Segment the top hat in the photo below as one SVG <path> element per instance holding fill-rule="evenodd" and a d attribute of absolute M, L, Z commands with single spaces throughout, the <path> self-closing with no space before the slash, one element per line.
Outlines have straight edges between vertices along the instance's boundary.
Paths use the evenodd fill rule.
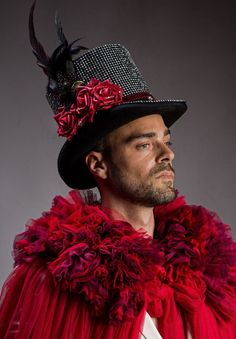
<path fill-rule="evenodd" d="M 58 159 L 58 170 L 61 177 L 70 188 L 86 189 L 96 187 L 96 182 L 87 167 L 84 160 L 85 156 L 97 143 L 103 137 L 114 130 L 136 119 L 153 114 L 160 114 L 166 126 L 170 127 L 176 120 L 180 118 L 187 108 L 185 101 L 181 100 L 156 100 L 152 95 L 146 83 L 127 49 L 119 44 L 108 44 L 88 50 L 73 61 L 72 55 L 86 49 L 82 46 L 74 47 L 74 43 L 68 44 L 63 32 L 60 21 L 56 20 L 58 34 L 61 42 L 60 46 L 56 49 L 51 58 L 48 58 L 41 45 L 35 37 L 33 22 L 34 4 L 31 9 L 29 24 L 30 28 L 30 38 L 34 53 L 38 59 L 38 63 L 47 75 L 49 80 L 47 88 L 47 99 L 55 114 L 55 118 L 59 126 L 57 134 L 68 137 L 61 150 Z"/>

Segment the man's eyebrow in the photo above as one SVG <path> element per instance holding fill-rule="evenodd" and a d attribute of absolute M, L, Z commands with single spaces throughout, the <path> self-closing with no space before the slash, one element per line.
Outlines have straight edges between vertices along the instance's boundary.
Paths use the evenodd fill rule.
<path fill-rule="evenodd" d="M 157 136 L 157 133 L 153 132 L 148 132 L 148 133 L 132 134 L 127 137 L 124 141 L 126 143 L 130 143 L 135 140 L 145 138 L 152 138 Z M 169 129 L 165 129 L 164 134 L 164 136 L 170 135 L 170 131 Z"/>

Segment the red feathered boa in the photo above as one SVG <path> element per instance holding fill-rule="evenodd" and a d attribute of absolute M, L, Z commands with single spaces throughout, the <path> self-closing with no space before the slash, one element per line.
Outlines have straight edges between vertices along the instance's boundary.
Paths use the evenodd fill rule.
<path fill-rule="evenodd" d="M 236 338 L 234 325 L 236 312 L 236 245 L 232 240 L 228 226 L 224 225 L 214 214 L 201 207 L 187 205 L 182 197 L 178 197 L 172 203 L 154 208 L 156 224 L 154 239 L 141 232 L 135 231 L 129 223 L 113 220 L 97 206 L 85 205 L 76 191 L 72 191 L 68 198 L 56 197 L 50 212 L 44 213 L 42 217 L 31 222 L 24 233 L 17 236 L 14 245 L 15 266 L 28 265 L 38 260 L 45 262 L 55 284 L 62 290 L 74 292 L 90 305 L 92 317 L 108 319 L 111 324 L 118 326 L 128 320 L 132 322 L 146 308 L 150 315 L 158 318 L 158 326 L 163 338 L 185 338 L 187 325 L 190 325 L 193 338 L 222 338 L 218 328 L 223 328 L 228 338 Z M 204 320 L 210 322 L 204 326 Z"/>

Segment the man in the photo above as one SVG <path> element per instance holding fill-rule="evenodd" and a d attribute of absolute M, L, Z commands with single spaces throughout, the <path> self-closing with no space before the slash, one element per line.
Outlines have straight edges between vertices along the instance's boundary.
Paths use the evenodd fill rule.
<path fill-rule="evenodd" d="M 126 48 L 118 44 L 106 45 L 87 51 L 73 61 L 72 55 L 85 48 L 68 44 L 58 18 L 57 25 L 61 44 L 49 59 L 35 35 L 33 24 L 33 5 L 30 17 L 30 35 L 32 47 L 40 65 L 48 77 L 47 98 L 54 112 L 58 126 L 58 134 L 67 138 L 58 158 L 59 173 L 67 185 L 74 189 L 67 198 L 55 197 L 51 210 L 29 224 L 25 232 L 17 236 L 14 244 L 15 270 L 5 284 L 1 298 L 0 331 L 3 338 L 162 338 L 166 339 L 199 338 L 209 339 L 236 338 L 236 262 L 235 244 L 232 240 L 228 228 L 215 216 L 202 207 L 188 206 L 182 197 L 178 197 L 174 185 L 173 153 L 171 148 L 169 127 L 186 111 L 185 101 L 173 100 L 159 101 L 154 99 Z M 100 189 L 101 203 L 96 202 L 92 194 L 88 193 L 87 204 L 82 200 L 77 190 L 91 188 L 96 186 Z"/>

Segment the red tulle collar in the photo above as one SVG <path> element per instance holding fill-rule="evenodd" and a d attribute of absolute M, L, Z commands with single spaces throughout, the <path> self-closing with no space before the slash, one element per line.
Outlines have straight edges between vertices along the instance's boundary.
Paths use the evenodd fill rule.
<path fill-rule="evenodd" d="M 154 239 L 143 233 L 135 231 L 130 224 L 122 221 L 113 220 L 97 206 L 85 204 L 76 191 L 72 191 L 67 198 L 59 197 L 55 198 L 50 212 L 43 213 L 42 217 L 29 223 L 26 231 L 16 237 L 14 245 L 15 265 L 26 263 L 39 258 L 45 260 L 54 280 L 56 285 L 79 294 L 82 298 L 90 303 L 93 314 L 97 316 L 107 315 L 111 321 L 117 322 L 134 318 L 143 307 L 147 308 L 151 316 L 160 317 L 163 312 L 163 303 L 168 298 L 173 298 L 187 312 L 193 312 L 203 301 L 210 306 L 218 316 L 226 318 L 233 316 L 235 305 L 236 273 L 235 269 L 236 257 L 236 247 L 231 237 L 228 227 L 221 222 L 216 216 L 202 207 L 188 206 L 182 197 L 177 198 L 169 204 L 156 207 L 154 211 L 156 223 Z"/>

